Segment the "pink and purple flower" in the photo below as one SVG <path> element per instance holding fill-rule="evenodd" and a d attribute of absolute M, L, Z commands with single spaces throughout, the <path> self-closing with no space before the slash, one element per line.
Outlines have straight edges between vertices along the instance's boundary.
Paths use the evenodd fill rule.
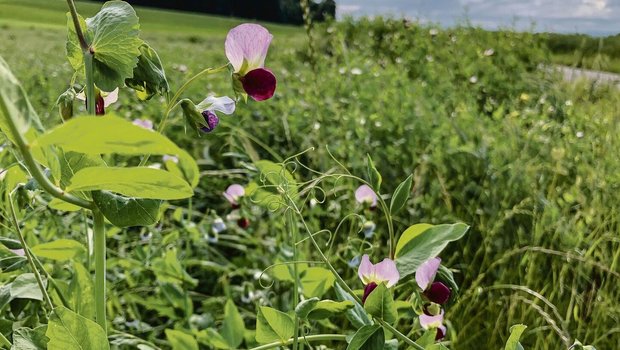
<path fill-rule="evenodd" d="M 449 300 L 451 293 L 450 289 L 446 285 L 441 282 L 434 282 L 438 270 L 441 262 L 440 258 L 436 257 L 428 260 L 421 264 L 416 271 L 415 278 L 418 285 L 423 291 L 423 295 L 430 301 L 437 304 L 443 305 Z"/>
<path fill-rule="evenodd" d="M 226 38 L 225 45 L 225 49 L 226 55 L 234 70 L 233 79 L 233 85 L 239 90 L 238 86 L 240 82 L 242 90 L 256 101 L 261 101 L 266 100 L 272 97 L 276 88 L 276 77 L 272 72 L 264 67 L 264 62 L 271 42 L 273 37 L 267 29 L 257 24 L 246 23 L 238 26 L 230 30 Z"/>
<path fill-rule="evenodd" d="M 372 208 L 375 208 L 377 204 L 377 196 L 375 192 L 367 185 L 363 184 L 356 189 L 355 194 L 355 198 L 358 203 L 368 205 Z"/>
<path fill-rule="evenodd" d="M 386 258 L 382 261 L 376 264 L 372 264 L 367 254 L 364 254 L 358 269 L 358 274 L 360 278 L 365 285 L 364 293 L 361 301 L 364 302 L 368 296 L 379 284 L 384 283 L 388 288 L 393 286 L 400 280 L 400 275 L 393 260 Z"/>

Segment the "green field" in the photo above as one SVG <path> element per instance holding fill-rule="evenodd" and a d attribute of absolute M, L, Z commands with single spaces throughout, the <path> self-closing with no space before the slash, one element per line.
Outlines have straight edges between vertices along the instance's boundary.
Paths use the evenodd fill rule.
<path fill-rule="evenodd" d="M 584 81 L 571 83 L 538 67 L 557 61 L 542 38 L 531 33 L 493 32 L 467 27 L 442 29 L 419 23 L 377 18 L 315 25 L 308 36 L 303 28 L 264 24 L 275 35 L 265 64 L 279 78 L 275 98 L 264 102 L 238 103 L 235 115 L 223 117 L 214 133 L 197 135 L 187 127 L 179 109 L 173 112 L 165 134 L 198 160 L 202 177 L 193 199 L 164 203 L 162 221 L 155 226 L 118 229 L 108 225 L 108 328 L 113 349 L 171 349 L 173 329 L 197 341 L 202 349 L 219 347 L 210 329 L 222 329 L 226 300 L 235 302 L 245 325 L 242 348 L 258 347 L 254 337 L 258 307 L 267 305 L 286 312 L 292 311 L 293 289 L 287 268 L 268 269 L 274 263 L 292 261 L 294 245 L 300 261 L 316 262 L 321 257 L 307 239 L 294 244 L 281 212 L 245 202 L 249 228 L 239 228 L 222 193 L 230 183 L 246 184 L 261 179 L 252 165 L 259 159 L 284 162 L 304 191 L 300 206 L 305 225 L 296 226 L 304 236 L 306 226 L 344 280 L 361 294 L 363 288 L 351 259 L 370 253 L 374 262 L 387 255 L 388 225 L 381 209 L 369 212 L 356 204 L 353 193 L 360 183 L 344 175 L 366 178 L 368 154 L 383 177 L 380 193 L 388 200 L 400 182 L 413 174 L 411 195 L 404 209 L 393 217 L 397 235 L 415 223 L 465 223 L 472 226 L 464 239 L 450 244 L 440 256 L 460 287 L 459 296 L 446 307 L 447 345 L 450 349 L 502 349 L 514 324 L 528 325 L 520 341 L 525 349 L 567 349 L 576 340 L 603 350 L 617 348 L 620 343 L 620 150 L 620 94 L 617 88 Z M 65 56 L 66 2 L 58 0 L 0 1 L 0 53 L 21 82 L 46 127 L 61 123 L 53 101 L 67 88 L 74 72 Z M 160 55 L 173 92 L 201 69 L 225 65 L 224 42 L 227 31 L 243 20 L 137 8 L 143 37 Z M 45 206 L 50 196 L 30 190 L 18 210 L 29 247 L 63 238 L 87 244 L 84 213 L 63 213 Z M 93 267 L 83 251 L 72 259 L 40 259 L 75 307 L 92 318 L 92 301 L 83 301 L 75 286 L 83 266 Z M 46 322 L 44 302 L 5 302 L 0 292 L 0 332 L 10 339 L 15 326 L 34 327 Z M 157 97 L 142 103 L 130 89 L 121 89 L 119 102 L 107 109 L 126 119 L 147 118 L 158 124 L 165 108 Z M 400 320 L 393 325 L 415 340 L 422 335 L 409 301 L 417 287 L 412 280 L 395 288 Z M 199 102 L 210 93 L 233 95 L 225 73 L 201 78 L 183 95 Z M 329 333 L 352 335 L 356 327 L 341 314 L 319 321 L 304 321 L 302 330 L 308 334 Z M 323 290 L 306 281 L 301 293 L 336 300 L 335 290 L 327 285 Z M 5 204 L 0 212 L 0 236 L 16 239 Z M 0 150 L 0 169 L 16 162 L 16 153 L 8 145 Z M 217 216 L 225 220 L 229 229 L 214 240 L 210 230 Z M 19 269 L 0 272 L 1 285 L 30 270 L 25 264 Z M 78 11 L 86 18 L 95 14 L 101 4 L 77 2 Z M 375 235 L 366 239 L 360 230 L 363 219 L 376 223 Z M 344 349 L 347 344 L 333 340 L 322 343 L 329 349 Z M 133 160 L 111 155 L 107 160 L 130 165 Z M 49 288 L 54 302 L 59 303 L 58 292 Z"/>

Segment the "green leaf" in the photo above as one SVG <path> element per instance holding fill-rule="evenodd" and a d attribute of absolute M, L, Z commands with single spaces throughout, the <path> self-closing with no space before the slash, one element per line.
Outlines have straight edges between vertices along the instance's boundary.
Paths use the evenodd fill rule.
<path fill-rule="evenodd" d="M 47 328 L 46 324 L 32 329 L 26 327 L 22 327 L 17 329 L 13 332 L 13 344 L 10 350 L 44 350 L 48 349 L 47 342 L 48 344 L 48 339 L 45 335 Z"/>
<path fill-rule="evenodd" d="M 135 197 L 167 200 L 187 198 L 193 196 L 193 191 L 189 184 L 182 179 L 168 172 L 163 170 L 145 167 L 122 168 L 118 167 L 90 167 L 80 170 L 75 174 L 66 190 L 69 191 L 80 191 L 107 190 L 131 197 Z"/>
<path fill-rule="evenodd" d="M 94 68 L 94 80 L 96 85 L 104 91 L 111 91 L 118 87 L 124 86 L 125 79 L 133 77 L 133 70 L 138 62 L 139 49 L 143 42 L 138 36 L 139 32 L 138 18 L 133 8 L 127 3 L 123 1 L 107 1 L 95 16 L 84 21 L 80 19 L 81 26 L 91 50 L 94 54 L 93 64 Z M 79 44 L 72 21 L 68 22 L 69 32 L 67 46 L 67 55 L 71 64 L 76 70 L 80 70 L 84 66 L 82 50 Z"/>
<path fill-rule="evenodd" d="M 367 170 L 369 181 L 372 187 L 375 192 L 378 192 L 382 183 L 382 177 L 378 170 L 377 169 L 370 155 L 367 154 Z"/>
<path fill-rule="evenodd" d="M 71 13 L 68 11 L 66 15 L 67 19 L 67 25 L 68 33 L 66 45 L 66 54 L 70 64 L 77 71 L 82 71 L 84 66 L 83 53 L 79 43 L 78 38 Z M 91 33 L 86 30 L 87 26 L 85 21 L 83 17 L 78 14 L 78 21 L 85 37 L 87 42 L 92 42 Z"/>
<path fill-rule="evenodd" d="M 40 257 L 60 261 L 64 261 L 71 260 L 86 253 L 85 247 L 81 243 L 74 240 L 66 239 L 58 239 L 53 241 L 40 244 L 33 247 L 31 249 L 34 254 Z"/>
<path fill-rule="evenodd" d="M 440 343 L 434 343 L 436 344 L 432 344 L 426 347 L 425 350 L 448 350 L 448 348 L 444 345 Z"/>
<path fill-rule="evenodd" d="M 272 308 L 266 307 L 260 307 L 257 316 L 256 339 L 257 342 L 263 344 L 277 341 L 284 342 L 286 341 L 294 335 L 294 323 L 292 317 L 287 314 Z"/>
<path fill-rule="evenodd" d="M 436 328 L 433 328 L 426 330 L 422 336 L 416 341 L 418 344 L 426 349 L 427 347 L 432 345 L 434 344 L 436 339 L 437 330 Z"/>
<path fill-rule="evenodd" d="M 160 207 L 163 201 L 159 200 L 123 197 L 106 191 L 93 191 L 92 196 L 94 203 L 110 223 L 118 227 L 145 226 L 153 225 L 159 221 Z"/>
<path fill-rule="evenodd" d="M 143 43 L 139 49 L 141 54 L 138 58 L 138 63 L 133 72 L 133 77 L 125 80 L 125 84 L 129 87 L 137 91 L 139 98 L 146 101 L 156 94 L 164 95 L 165 93 L 169 92 L 169 86 L 161 60 L 155 50 L 150 47 L 147 43 Z"/>
<path fill-rule="evenodd" d="M 45 335 L 50 339 L 48 345 L 48 349 L 78 350 L 109 350 L 109 344 L 105 332 L 97 323 L 79 315 L 72 311 L 64 307 L 60 306 L 55 308 L 50 314 L 48 326 Z"/>
<path fill-rule="evenodd" d="M 381 319 L 388 323 L 393 323 L 398 317 L 398 315 L 391 291 L 390 292 L 383 282 L 370 293 L 365 302 L 364 305 L 365 310 L 371 315 Z"/>
<path fill-rule="evenodd" d="M 385 337 L 383 329 L 380 325 L 365 325 L 358 330 L 353 336 L 346 350 L 382 350 L 384 346 L 385 341 Z"/>
<path fill-rule="evenodd" d="M 152 270 L 156 275 L 158 281 L 163 282 L 175 283 L 182 282 L 187 283 L 192 286 L 196 286 L 199 282 L 190 276 L 183 268 L 180 263 L 177 256 L 176 249 L 167 249 L 163 257 L 153 259 L 152 264 Z"/>
<path fill-rule="evenodd" d="M 309 298 L 314 297 L 320 297 L 328 290 L 332 287 L 335 281 L 335 278 L 331 272 L 331 271 L 321 267 L 311 267 L 306 270 L 304 275 L 300 280 L 304 295 Z"/>
<path fill-rule="evenodd" d="M 423 232 L 430 228 L 434 226 L 434 225 L 423 223 L 415 224 L 406 229 L 401 235 L 397 243 L 395 250 L 396 257 L 400 251 L 405 245 L 407 243 L 414 238 Z"/>
<path fill-rule="evenodd" d="M 229 299 L 225 304 L 224 319 L 223 325 L 221 330 L 221 334 L 228 344 L 230 348 L 236 349 L 243 341 L 243 335 L 245 331 L 245 327 L 243 319 L 233 301 Z"/>
<path fill-rule="evenodd" d="M 355 300 L 351 295 L 344 290 L 342 288 L 338 283 L 334 283 L 334 288 L 337 298 L 341 301 L 350 301 L 354 303 L 354 307 L 346 311 L 345 314 L 349 320 L 356 328 L 360 328 L 367 325 L 372 325 L 373 321 L 369 318 L 366 312 L 362 306 L 358 303 Z"/>
<path fill-rule="evenodd" d="M 510 330 L 510 335 L 506 343 L 504 350 L 516 350 L 523 349 L 519 341 L 522 334 L 527 327 L 528 326 L 526 326 L 522 324 L 516 324 L 518 325 L 513 325 Z"/>
<path fill-rule="evenodd" d="M 194 159 L 185 151 L 181 149 L 166 137 L 158 133 L 133 124 L 110 113 L 104 117 L 86 116 L 75 118 L 49 131 L 33 142 L 33 148 L 55 145 L 66 151 L 72 151 L 92 155 L 116 153 L 124 155 L 141 155 L 145 154 L 168 155 L 176 155 L 179 159 L 179 166 L 183 173 L 186 180 L 193 187 L 197 186 L 199 178 L 199 169 Z"/>
<path fill-rule="evenodd" d="M 73 310 L 80 315 L 89 319 L 94 319 L 95 315 L 95 306 L 93 281 L 89 272 L 81 263 L 73 261 L 74 270 L 73 276 L 69 285 L 68 294 L 69 303 Z"/>
<path fill-rule="evenodd" d="M 434 226 L 425 230 L 407 241 L 400 243 L 403 238 L 399 239 L 398 245 L 402 245 L 401 249 L 396 255 L 396 264 L 402 278 L 414 273 L 419 266 L 425 261 L 440 254 L 449 242 L 455 241 L 463 237 L 470 227 L 462 223 L 458 223 L 450 225 L 448 224 Z"/>
<path fill-rule="evenodd" d="M 181 331 L 169 329 L 166 329 L 165 332 L 167 338 L 170 343 L 172 350 L 199 350 L 198 344 L 195 338 L 191 335 Z"/>
<path fill-rule="evenodd" d="M 66 188 L 69 184 L 70 180 L 79 170 L 90 167 L 100 166 L 104 166 L 106 165 L 102 158 L 98 155 L 89 155 L 81 153 L 68 151 L 70 152 L 61 152 L 59 157 L 61 172 L 60 184 L 62 188 Z"/>
<path fill-rule="evenodd" d="M 298 304 L 295 310 L 296 314 L 302 319 L 319 320 L 327 318 L 339 313 L 341 313 L 353 308 L 355 304 L 351 301 L 344 301 L 338 302 L 331 300 L 321 300 L 315 297 L 303 301 Z"/>
<path fill-rule="evenodd" d="M 0 246 L 0 272 L 8 272 L 17 270 L 24 266 L 27 262 L 27 257 L 18 255 L 4 246 Z M 21 244 L 20 247 L 16 249 L 21 249 Z"/>
<path fill-rule="evenodd" d="M 409 198 L 412 186 L 413 175 L 409 175 L 406 180 L 401 183 L 396 189 L 392 197 L 390 205 L 390 212 L 393 216 L 395 214 L 403 208 Z"/>
<path fill-rule="evenodd" d="M 228 343 L 226 339 L 213 328 L 209 328 L 198 333 L 197 337 L 199 342 L 204 343 L 213 347 L 220 349 L 233 349 Z M 241 336 L 243 337 L 243 332 Z"/>
<path fill-rule="evenodd" d="M 10 283 L 10 300 L 19 299 L 28 299 L 42 301 L 43 297 L 41 290 L 33 273 L 25 273 L 16 277 L 14 281 Z"/>

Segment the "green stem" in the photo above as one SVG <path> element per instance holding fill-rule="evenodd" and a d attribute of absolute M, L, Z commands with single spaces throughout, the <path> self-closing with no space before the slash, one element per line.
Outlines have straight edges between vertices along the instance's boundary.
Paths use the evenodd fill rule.
<path fill-rule="evenodd" d="M 29 247 L 28 252 L 32 257 L 36 265 L 46 276 L 47 280 L 51 285 L 57 293 L 64 307 L 73 310 L 65 296 L 64 297 L 63 291 L 55 280 L 45 268 L 36 255 L 33 254 Z"/>
<path fill-rule="evenodd" d="M 73 22 L 80 45 L 83 51 L 87 51 L 88 49 L 88 43 L 87 43 L 83 34 L 82 29 L 80 25 L 79 18 L 75 4 L 73 0 L 67 0 L 67 3 L 69 7 Z"/>
<path fill-rule="evenodd" d="M 95 292 L 96 314 L 96 321 L 107 333 L 106 320 L 106 248 L 104 218 L 102 214 L 97 210 L 93 210 L 94 222 L 94 244 L 95 266 Z"/>
<path fill-rule="evenodd" d="M 13 118 L 7 118 L 9 129 L 14 137 L 14 142 L 23 158 L 23 161 L 25 166 L 31 175 L 37 182 L 41 188 L 54 197 L 83 208 L 89 209 L 93 207 L 93 203 L 64 192 L 61 188 L 56 187 L 47 177 L 34 158 L 30 151 L 31 146 L 26 140 L 23 135 L 14 123 Z M 8 109 L 8 101 L 4 101 L 4 95 L 0 95 L 0 109 L 5 116 L 11 115 Z"/>
<path fill-rule="evenodd" d="M 311 335 L 303 337 L 304 340 L 308 342 L 317 341 L 329 341 L 333 340 L 338 341 L 346 341 L 346 335 L 336 334 L 321 334 L 317 335 Z M 263 345 L 249 349 L 250 350 L 265 350 L 292 344 L 295 340 L 295 338 L 291 338 L 284 342 L 275 342 Z"/>
<path fill-rule="evenodd" d="M 295 280 L 293 294 L 293 311 L 299 303 L 299 280 L 297 262 L 298 258 L 297 245 L 297 228 L 296 223 L 293 216 L 295 214 L 289 209 L 286 214 L 287 221 L 287 225 L 291 233 L 292 244 L 293 250 L 293 275 Z M 300 320 L 295 312 L 294 322 L 293 350 L 298 350 L 298 342 L 299 328 Z"/>
<path fill-rule="evenodd" d="M 35 276 L 38 285 L 42 293 L 44 299 L 50 310 L 55 309 L 44 284 L 40 274 L 31 256 L 17 219 L 14 208 L 12 194 L 9 197 L 9 208 L 11 213 L 11 217 L 22 246 L 22 248 L 30 266 Z"/>
<path fill-rule="evenodd" d="M 11 349 L 12 345 L 8 339 L 1 333 L 0 334 L 0 345 L 5 346 Z"/>
<path fill-rule="evenodd" d="M 341 287 L 353 297 L 359 305 L 363 305 L 361 300 L 346 283 L 342 277 L 338 273 L 329 261 L 327 257 L 325 256 L 310 230 L 295 202 L 288 196 L 286 196 L 288 201 L 300 219 L 305 228 L 310 240 L 322 259 L 334 276 Z M 417 350 L 424 350 L 424 348 L 400 332 L 392 326 L 381 319 L 374 316 L 375 320 L 391 332 L 398 338 L 410 346 Z"/>
<path fill-rule="evenodd" d="M 83 54 L 85 65 L 86 89 L 86 98 L 87 110 L 89 114 L 94 115 L 96 114 L 95 108 L 96 102 L 94 82 L 93 75 L 93 54 L 88 50 L 83 52 Z"/>
<path fill-rule="evenodd" d="M 179 99 L 181 95 L 190 85 L 193 82 L 204 75 L 206 75 L 218 73 L 227 69 L 229 65 L 225 65 L 217 68 L 207 68 L 198 73 L 184 83 L 168 102 L 167 107 L 164 113 L 164 116 L 158 126 L 157 130 L 159 133 L 163 133 L 168 119 L 171 112 L 179 103 L 178 99 Z M 150 157 L 150 154 L 144 157 L 139 164 L 139 166 L 144 166 L 147 162 Z"/>

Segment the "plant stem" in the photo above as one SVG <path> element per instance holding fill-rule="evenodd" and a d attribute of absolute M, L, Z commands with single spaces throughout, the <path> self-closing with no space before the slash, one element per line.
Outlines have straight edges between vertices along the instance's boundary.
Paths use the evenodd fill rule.
<path fill-rule="evenodd" d="M 93 73 L 93 54 L 89 51 L 84 51 L 85 72 L 86 82 L 86 98 L 87 110 L 90 115 L 95 115 L 95 107 L 96 101 L 94 84 Z"/>
<path fill-rule="evenodd" d="M 9 129 L 14 137 L 15 144 L 18 148 L 19 152 L 22 156 L 26 168 L 42 189 L 54 197 L 83 208 L 89 209 L 94 207 L 92 202 L 91 202 L 64 192 L 61 188 L 56 187 L 47 177 L 37 163 L 30 151 L 31 146 L 14 123 L 13 118 L 7 118 Z M 9 116 L 10 112 L 7 107 L 9 102 L 4 100 L 3 95 L 0 95 L 0 109 L 5 116 Z"/>
<path fill-rule="evenodd" d="M 0 345 L 5 346 L 9 348 L 13 347 L 12 346 L 11 342 L 1 333 L 0 334 Z"/>
<path fill-rule="evenodd" d="M 104 218 L 100 211 L 96 210 L 93 210 L 94 222 L 94 244 L 95 266 L 95 292 L 96 314 L 96 321 L 103 329 L 107 334 L 106 319 L 106 240 L 105 233 Z"/>
<path fill-rule="evenodd" d="M 44 284 L 40 274 L 33 260 L 20 227 L 15 212 L 12 195 L 9 195 L 9 208 L 11 213 L 11 217 L 26 257 L 31 268 L 35 276 L 38 285 L 42 293 L 44 299 L 51 312 L 54 308 L 53 304 Z"/>
<path fill-rule="evenodd" d="M 308 342 L 315 341 L 335 340 L 336 341 L 346 341 L 346 335 L 336 334 L 320 334 L 318 335 L 311 335 L 303 337 L 304 340 Z M 292 338 L 284 342 L 275 342 L 267 344 L 262 345 L 254 348 L 248 350 L 265 350 L 288 345 L 292 344 L 296 339 Z"/>
<path fill-rule="evenodd" d="M 298 258 L 297 245 L 297 228 L 295 220 L 293 216 L 294 214 L 291 210 L 287 210 L 286 217 L 287 221 L 287 225 L 291 233 L 292 244 L 293 250 L 293 275 L 295 280 L 293 294 L 293 311 L 299 303 L 299 280 L 297 262 Z M 295 313 L 294 320 L 293 350 L 298 350 L 299 319 L 297 313 Z"/>
<path fill-rule="evenodd" d="M 83 33 L 82 29 L 80 25 L 79 18 L 75 4 L 73 0 L 67 0 L 67 3 L 69 7 L 73 22 L 80 45 L 83 51 L 87 51 L 89 50 L 88 45 L 83 34 Z"/>
<path fill-rule="evenodd" d="M 346 283 L 338 273 L 325 255 L 315 239 L 296 204 L 287 194 L 286 197 L 291 206 L 299 217 L 313 245 L 318 252 L 321 258 L 325 263 L 336 279 L 340 286 L 352 296 L 358 304 L 363 305 L 360 299 Z M 381 319 L 374 316 L 375 320 L 391 332 L 398 338 L 410 346 L 417 350 L 424 350 L 424 348 L 400 332 L 392 326 Z"/>
<path fill-rule="evenodd" d="M 164 113 L 164 116 L 158 126 L 157 132 L 161 133 L 165 130 L 166 123 L 172 110 L 179 104 L 178 100 L 183 92 L 190 86 L 190 84 L 202 76 L 212 74 L 218 73 L 228 68 L 228 65 L 226 65 L 216 68 L 207 68 L 198 73 L 184 83 L 179 89 L 167 103 L 167 107 Z M 138 166 L 144 166 L 147 162 L 150 157 L 150 153 L 144 157 L 142 159 Z"/>

